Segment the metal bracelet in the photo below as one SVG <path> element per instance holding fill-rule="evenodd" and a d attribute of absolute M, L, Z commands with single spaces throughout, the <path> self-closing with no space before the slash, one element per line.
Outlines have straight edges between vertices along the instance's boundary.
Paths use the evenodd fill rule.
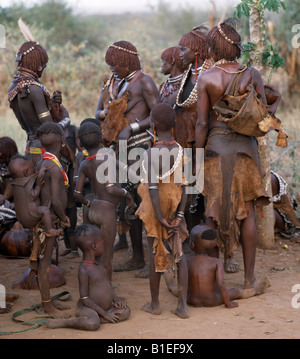
<path fill-rule="evenodd" d="M 130 126 L 133 134 L 138 133 L 140 130 L 140 125 L 137 123 L 131 123 Z"/>
<path fill-rule="evenodd" d="M 71 122 L 70 118 L 66 117 L 65 118 L 58 122 L 58 123 L 62 128 L 64 130 L 69 127 L 69 126 Z"/>
<path fill-rule="evenodd" d="M 38 114 L 37 115 L 39 119 L 40 119 L 50 116 L 50 113 L 51 112 L 48 111 Z"/>

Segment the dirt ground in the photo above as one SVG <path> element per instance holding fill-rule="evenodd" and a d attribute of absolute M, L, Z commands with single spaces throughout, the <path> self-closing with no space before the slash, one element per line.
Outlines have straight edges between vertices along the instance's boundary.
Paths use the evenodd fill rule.
<path fill-rule="evenodd" d="M 0 339 L 61 339 L 203 339 L 299 339 L 300 335 L 299 328 L 300 308 L 293 308 L 292 301 L 297 292 L 292 292 L 293 287 L 300 282 L 300 244 L 281 238 L 277 238 L 275 248 L 271 250 L 257 249 L 256 276 L 259 278 L 268 275 L 271 285 L 263 295 L 240 301 L 237 309 L 227 309 L 223 306 L 212 308 L 197 308 L 189 307 L 190 318 L 183 320 L 172 314 L 170 310 L 175 308 L 177 299 L 168 290 L 162 277 L 160 297 L 163 313 L 159 316 L 149 314 L 140 309 L 150 298 L 149 284 L 148 279 L 134 278 L 137 271 L 113 273 L 113 282 L 117 285 L 116 290 L 117 294 L 126 298 L 131 311 L 131 316 L 128 321 L 116 324 L 104 324 L 97 332 L 87 332 L 70 329 L 60 329 L 52 330 L 42 326 L 34 330 L 16 334 L 1 336 Z M 25 328 L 21 325 L 13 323 L 11 317 L 13 313 L 40 303 L 40 298 L 38 290 L 11 290 L 12 283 L 17 282 L 28 267 L 28 259 L 9 259 L 0 255 L 0 283 L 4 285 L 7 291 L 18 293 L 20 297 L 15 302 L 11 313 L 0 315 L 0 331 L 13 331 Z M 66 281 L 66 285 L 51 290 L 51 296 L 68 290 L 72 295 L 72 299 L 68 304 L 72 305 L 69 311 L 72 315 L 78 298 L 77 269 L 81 258 L 71 259 L 59 256 L 59 266 L 63 271 Z M 229 288 L 243 285 L 243 270 L 235 274 L 225 274 L 226 283 Z M 117 263 L 130 258 L 130 250 L 125 249 L 115 253 L 113 262 Z M 243 267 L 241 248 L 239 247 L 235 257 L 239 264 Z M 26 315 L 23 319 L 29 319 L 37 315 L 32 312 Z M 146 242 L 144 246 L 146 258 L 148 253 L 148 247 Z M 64 246 L 61 241 L 59 251 L 63 252 Z M 282 248 L 285 243 L 289 249 Z"/>

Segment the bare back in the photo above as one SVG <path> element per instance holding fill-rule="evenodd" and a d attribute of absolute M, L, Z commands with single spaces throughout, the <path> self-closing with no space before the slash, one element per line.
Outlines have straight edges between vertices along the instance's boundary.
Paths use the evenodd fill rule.
<path fill-rule="evenodd" d="M 216 301 L 215 299 L 219 292 L 217 287 L 216 280 L 216 273 L 218 268 L 221 264 L 219 259 L 211 257 L 204 255 L 196 255 L 191 257 L 187 258 L 188 272 L 188 295 L 187 300 L 188 304 L 196 306 L 209 306 Z"/>
<path fill-rule="evenodd" d="M 242 71 L 243 73 L 240 85 L 239 94 L 242 95 L 247 92 L 247 88 L 253 79 L 253 85 L 256 91 L 261 97 L 264 104 L 267 104 L 266 100 L 263 81 L 259 71 L 254 68 L 247 68 L 244 72 L 242 66 L 239 64 L 227 64 L 220 67 L 223 69 L 213 68 L 204 72 L 199 77 L 197 89 L 197 110 L 198 116 L 196 124 L 195 132 L 196 148 L 204 148 L 207 138 L 208 133 L 211 128 L 221 127 L 225 127 L 226 125 L 217 120 L 217 114 L 213 109 L 214 104 L 224 95 L 230 82 L 231 76 L 233 76 L 238 72 Z"/>
<path fill-rule="evenodd" d="M 83 173 L 89 180 L 91 185 L 92 191 L 94 193 L 95 199 L 107 201 L 115 205 L 119 205 L 120 197 L 110 195 L 106 189 L 107 182 L 116 184 L 117 180 L 114 176 L 114 172 L 116 175 L 116 168 L 114 162 L 106 159 L 106 156 L 103 156 L 103 158 L 97 159 L 87 160 L 83 162 L 80 169 Z M 104 172 L 105 178 L 102 175 L 102 170 L 98 169 L 102 165 L 104 169 L 110 166 L 108 170 Z"/>
<path fill-rule="evenodd" d="M 224 94 L 230 82 L 231 78 L 236 73 L 243 70 L 244 66 L 237 64 L 228 64 L 226 65 L 222 65 L 223 70 L 218 68 L 214 68 L 203 73 L 199 79 L 200 88 L 206 92 L 209 99 L 209 103 L 211 110 L 214 105 Z M 257 93 L 261 95 L 265 104 L 266 104 L 266 101 L 263 82 L 259 71 L 254 68 L 247 68 L 243 73 L 242 79 L 240 85 L 239 94 L 242 95 L 246 93 L 247 89 L 253 79 L 253 84 L 255 89 Z M 227 126 L 226 125 L 217 120 L 218 115 L 213 109 L 212 113 L 212 117 L 211 128 Z"/>

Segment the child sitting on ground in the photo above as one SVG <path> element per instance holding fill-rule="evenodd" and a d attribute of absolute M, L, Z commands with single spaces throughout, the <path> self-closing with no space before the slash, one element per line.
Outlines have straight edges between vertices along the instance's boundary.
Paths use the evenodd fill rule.
<path fill-rule="evenodd" d="M 15 208 L 17 218 L 24 228 L 32 229 L 41 221 L 45 228 L 45 235 L 49 237 L 56 237 L 63 231 L 60 229 L 56 229 L 52 227 L 51 213 L 48 207 L 40 205 L 40 194 L 42 186 L 44 182 L 43 178 L 45 173 L 46 167 L 42 168 L 39 172 L 35 172 L 33 163 L 25 157 L 20 155 L 16 155 L 10 160 L 9 167 L 9 171 L 13 177 L 11 181 L 13 192 Z"/>
<path fill-rule="evenodd" d="M 233 288 L 227 289 L 224 283 L 224 275 L 223 264 L 220 259 L 213 257 L 208 254 L 217 246 L 217 231 L 206 225 L 202 224 L 193 228 L 190 233 L 190 247 L 195 252 L 195 256 L 188 257 L 187 261 L 188 267 L 188 286 L 187 303 L 192 306 L 199 307 L 209 307 L 218 306 L 224 304 L 226 308 L 235 308 L 239 304 L 231 300 L 244 299 L 263 293 L 270 285 L 267 277 L 263 280 L 256 283 L 253 288 L 245 289 Z"/>
<path fill-rule="evenodd" d="M 130 310 L 125 301 L 117 296 L 111 284 L 108 280 L 105 269 L 101 261 L 101 257 L 104 251 L 104 236 L 102 231 L 95 225 L 85 224 L 78 227 L 75 232 L 76 243 L 83 253 L 83 258 L 80 264 L 78 272 L 80 298 L 77 303 L 76 318 L 64 319 L 58 319 L 48 320 L 47 327 L 52 329 L 59 328 L 71 328 L 90 331 L 97 330 L 102 323 L 116 323 L 128 319 L 130 315 Z"/>

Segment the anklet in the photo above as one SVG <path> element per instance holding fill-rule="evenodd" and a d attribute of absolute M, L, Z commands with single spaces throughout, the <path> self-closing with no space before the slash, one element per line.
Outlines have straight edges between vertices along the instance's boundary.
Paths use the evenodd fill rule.
<path fill-rule="evenodd" d="M 47 303 L 51 302 L 51 299 L 44 301 L 43 299 L 42 303 Z"/>

